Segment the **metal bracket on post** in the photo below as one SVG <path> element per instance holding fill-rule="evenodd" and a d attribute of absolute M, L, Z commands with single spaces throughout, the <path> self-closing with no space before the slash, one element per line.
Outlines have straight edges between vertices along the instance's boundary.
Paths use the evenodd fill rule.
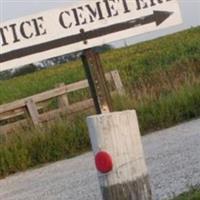
<path fill-rule="evenodd" d="M 112 111 L 112 106 L 110 93 L 107 85 L 104 72 L 100 59 L 99 54 L 95 52 L 91 49 L 86 49 L 88 50 L 84 50 L 82 57 L 82 62 L 83 62 L 86 74 L 89 84 L 91 92 L 94 102 L 97 114 L 99 114 Z"/>
<path fill-rule="evenodd" d="M 85 35 L 85 30 L 84 29 L 80 29 L 80 35 L 82 39 L 84 44 L 87 45 L 88 42 Z"/>

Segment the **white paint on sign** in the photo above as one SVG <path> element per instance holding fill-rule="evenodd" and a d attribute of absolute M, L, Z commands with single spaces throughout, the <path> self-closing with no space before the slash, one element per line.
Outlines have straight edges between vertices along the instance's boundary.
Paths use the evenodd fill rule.
<path fill-rule="evenodd" d="M 89 48 L 144 33 L 176 25 L 182 22 L 179 6 L 177 0 L 94 0 L 92 1 L 83 1 L 73 6 L 61 8 L 44 12 L 10 21 L 0 24 L 0 71 L 9 69 L 34 62 L 69 53 Z"/>

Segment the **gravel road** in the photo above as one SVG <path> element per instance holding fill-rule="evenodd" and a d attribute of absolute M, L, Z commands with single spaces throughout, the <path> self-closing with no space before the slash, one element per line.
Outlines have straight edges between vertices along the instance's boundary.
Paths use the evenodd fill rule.
<path fill-rule="evenodd" d="M 200 119 L 199 119 L 174 127 L 153 133 L 142 138 L 147 163 L 151 180 L 153 193 L 156 200 L 166 199 L 187 190 L 190 186 L 200 184 Z M 90 152 L 72 159 L 60 161 L 43 167 L 38 169 L 31 170 L 11 176 L 0 181 L 0 200 L 101 200 L 101 197 L 98 185 L 98 181 L 96 176 L 96 172 L 94 167 L 93 156 L 91 152 Z"/>

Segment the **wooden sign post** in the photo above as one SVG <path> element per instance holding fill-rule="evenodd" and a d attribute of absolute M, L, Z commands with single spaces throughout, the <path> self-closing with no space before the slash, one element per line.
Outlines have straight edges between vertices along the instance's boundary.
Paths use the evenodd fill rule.
<path fill-rule="evenodd" d="M 112 112 L 112 106 L 110 94 L 107 85 L 100 59 L 99 54 L 90 49 L 84 51 L 82 58 L 87 78 L 89 83 L 97 114 L 99 115 L 88 117 L 88 126 L 93 150 L 95 157 L 95 161 L 102 193 L 103 200 L 151 200 L 152 198 L 150 184 L 143 151 L 136 113 L 136 111 Z"/>
<path fill-rule="evenodd" d="M 96 166 L 98 170 L 98 176 L 103 197 L 103 200 L 151 200 L 152 198 L 148 174 L 146 166 L 141 140 L 136 113 L 133 109 L 132 111 L 128 111 L 109 113 L 88 117 L 87 120 L 93 150 L 95 158 Z"/>
<path fill-rule="evenodd" d="M 101 62 L 100 58 L 98 53 L 97 53 L 92 49 L 86 49 L 88 50 L 84 50 L 82 57 L 82 62 L 83 62 L 87 78 L 89 83 L 91 94 L 92 95 L 96 111 L 97 115 L 105 112 L 111 112 L 112 110 L 112 102 L 108 86 L 107 85 L 104 71 Z"/>

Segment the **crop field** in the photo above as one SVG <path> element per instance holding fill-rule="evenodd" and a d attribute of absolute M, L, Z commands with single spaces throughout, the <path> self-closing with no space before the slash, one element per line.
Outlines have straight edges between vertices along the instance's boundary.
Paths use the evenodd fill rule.
<path fill-rule="evenodd" d="M 195 27 L 188 30 L 154 40 L 119 49 L 113 49 L 101 54 L 102 61 L 105 71 L 117 69 L 119 72 L 126 91 L 126 96 L 122 97 L 116 96 L 113 97 L 114 110 L 136 109 L 142 134 L 155 130 L 168 127 L 181 122 L 195 118 L 200 117 L 200 27 Z M 87 133 L 85 118 L 90 113 L 81 113 L 72 119 L 62 118 L 42 128 L 29 128 L 25 130 L 16 130 L 15 134 L 0 137 L 0 176 L 4 176 L 36 165 L 61 159 L 75 155 L 89 149 L 90 145 Z M 66 83 L 71 83 L 85 78 L 83 67 L 81 61 L 67 63 L 23 76 L 16 77 L 9 80 L 0 81 L 0 104 L 6 103 L 54 88 L 56 84 L 63 82 Z M 72 97 L 72 99 L 81 99 L 86 95 L 85 90 Z"/>

